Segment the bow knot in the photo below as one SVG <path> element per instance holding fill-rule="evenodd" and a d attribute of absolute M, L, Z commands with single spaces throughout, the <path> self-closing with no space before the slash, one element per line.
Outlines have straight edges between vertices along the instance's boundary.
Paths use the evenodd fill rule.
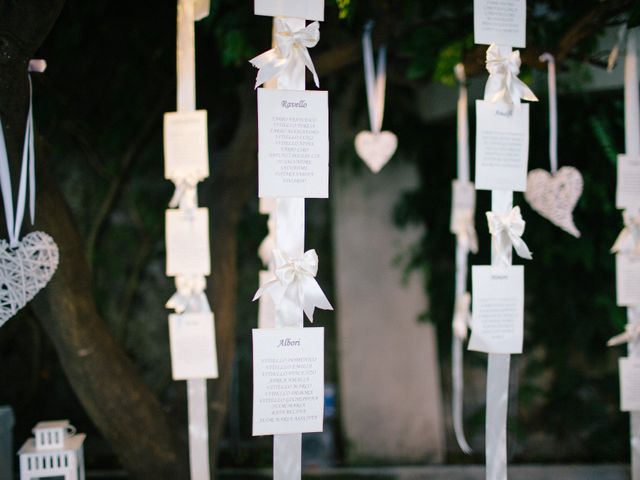
<path fill-rule="evenodd" d="M 537 98 L 527 85 L 518 78 L 521 64 L 520 53 L 517 49 L 507 56 L 503 57 L 498 46 L 493 43 L 488 49 L 486 53 L 486 67 L 490 75 L 485 88 L 485 99 L 494 102 L 498 102 L 502 101 L 511 105 L 520 103 L 522 99 L 530 101 L 537 101 Z"/>
<path fill-rule="evenodd" d="M 180 314 L 186 312 L 210 312 L 211 309 L 204 291 L 206 287 L 206 281 L 204 276 L 197 275 L 176 276 L 175 283 L 177 292 L 166 302 L 166 308 L 173 309 Z"/>
<path fill-rule="evenodd" d="M 281 18 L 276 18 L 274 23 L 276 47 L 250 60 L 251 65 L 259 69 L 256 81 L 255 88 L 271 79 L 280 75 L 293 65 L 304 64 L 312 73 L 316 86 L 319 87 L 319 81 L 318 76 L 308 51 L 308 49 L 316 46 L 320 38 L 319 25 L 317 21 L 310 24 L 304 28 L 293 32 L 288 25 Z"/>
<path fill-rule="evenodd" d="M 525 259 L 532 259 L 532 255 L 528 247 L 521 237 L 524 232 L 526 224 L 521 215 L 520 208 L 516 206 L 509 212 L 505 214 L 498 214 L 491 212 L 486 212 L 489 228 L 489 232 L 493 236 L 495 243 L 495 248 L 503 265 L 508 266 L 510 262 L 511 247 L 514 248 L 518 256 Z"/>
<path fill-rule="evenodd" d="M 617 238 L 611 249 L 611 253 L 640 254 L 640 214 L 637 212 L 632 213 L 627 210 L 625 210 L 623 214 L 623 218 L 625 226 Z"/>
<path fill-rule="evenodd" d="M 201 179 L 192 174 L 173 179 L 175 186 L 175 191 L 169 203 L 169 208 L 176 208 L 192 210 L 197 208 L 197 185 Z"/>
<path fill-rule="evenodd" d="M 469 292 L 465 292 L 464 294 L 458 297 L 456 301 L 452 326 L 454 335 L 461 340 L 465 340 L 467 337 L 468 329 L 471 324 L 471 296 Z"/>

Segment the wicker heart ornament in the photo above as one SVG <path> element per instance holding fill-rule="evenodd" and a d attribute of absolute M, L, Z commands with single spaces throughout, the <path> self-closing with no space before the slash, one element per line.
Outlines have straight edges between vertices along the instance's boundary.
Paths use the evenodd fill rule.
<path fill-rule="evenodd" d="M 379 133 L 375 133 L 368 131 L 362 131 L 356 136 L 355 143 L 356 152 L 360 157 L 369 167 L 374 173 L 378 173 L 388 162 L 396 151 L 398 142 L 395 134 L 389 131 L 383 131 Z"/>

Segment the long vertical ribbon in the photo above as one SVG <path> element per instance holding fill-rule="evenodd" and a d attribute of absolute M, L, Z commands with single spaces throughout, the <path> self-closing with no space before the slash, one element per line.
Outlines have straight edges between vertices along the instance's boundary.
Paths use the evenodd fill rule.
<path fill-rule="evenodd" d="M 539 57 L 540 61 L 548 63 L 548 81 L 549 103 L 550 137 L 549 146 L 550 170 L 552 174 L 556 173 L 558 166 L 557 144 L 558 140 L 557 109 L 557 98 L 556 75 L 556 67 L 554 57 L 549 53 L 545 53 Z"/>
<path fill-rule="evenodd" d="M 362 38 L 364 71 L 365 73 L 365 82 L 371 131 L 376 134 L 381 132 L 384 115 L 385 103 L 386 79 L 386 61 L 387 53 L 386 46 L 381 46 L 378 53 L 377 69 L 374 63 L 374 58 L 371 34 L 374 23 L 370 20 L 365 26 Z"/>

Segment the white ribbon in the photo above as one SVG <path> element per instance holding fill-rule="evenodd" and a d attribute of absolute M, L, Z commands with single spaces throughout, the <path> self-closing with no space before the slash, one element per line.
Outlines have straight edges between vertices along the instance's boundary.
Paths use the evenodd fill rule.
<path fill-rule="evenodd" d="M 627 343 L 636 343 L 640 338 L 640 323 L 636 324 L 627 324 L 625 327 L 625 332 L 615 336 L 608 340 L 607 346 L 616 346 L 621 345 Z"/>
<path fill-rule="evenodd" d="M 467 338 L 468 330 L 471 324 L 471 297 L 470 293 L 466 292 L 457 298 L 454 312 L 453 323 L 452 321 L 454 335 L 460 340 L 464 340 Z"/>
<path fill-rule="evenodd" d="M 458 244 L 469 251 L 473 252 L 474 254 L 478 252 L 478 242 L 477 233 L 475 227 L 474 216 L 472 211 L 458 212 L 454 217 L 451 230 L 456 236 Z"/>
<path fill-rule="evenodd" d="M 505 214 L 498 214 L 491 212 L 486 212 L 489 227 L 489 231 L 495 241 L 495 248 L 500 260 L 501 265 L 506 266 L 510 265 L 511 249 L 512 246 L 519 257 L 526 259 L 532 259 L 532 255 L 528 247 L 521 237 L 524 232 L 526 224 L 521 215 L 520 208 L 516 206 L 511 209 L 511 211 Z"/>
<path fill-rule="evenodd" d="M 258 254 L 263 263 L 264 266 L 270 268 L 273 261 L 272 254 L 273 250 L 276 248 L 275 233 L 275 219 L 273 218 L 273 214 L 270 214 L 267 223 L 268 229 L 268 233 L 261 243 L 258 250 Z"/>
<path fill-rule="evenodd" d="M 316 46 L 320 38 L 319 23 L 314 22 L 299 30 L 292 31 L 285 21 L 277 17 L 274 21 L 275 34 L 274 38 L 276 47 L 250 60 L 250 64 L 259 69 L 256 80 L 255 89 L 271 79 L 281 75 L 298 64 L 304 64 L 312 73 L 316 86 L 319 87 L 319 81 L 318 76 L 308 51 L 308 49 Z"/>
<path fill-rule="evenodd" d="M 540 62 L 548 62 L 548 80 L 549 102 L 550 134 L 549 146 L 550 166 L 551 173 L 556 173 L 558 168 L 557 145 L 558 128 L 557 121 L 557 99 L 556 76 L 556 68 L 554 56 L 549 53 L 545 53 L 539 57 Z"/>
<path fill-rule="evenodd" d="M 490 75 L 487 81 L 485 89 L 485 98 L 492 102 L 504 102 L 510 105 L 520 104 L 522 99 L 530 101 L 537 101 L 537 98 L 525 83 L 520 80 L 517 75 L 520 73 L 521 62 L 519 50 L 513 51 L 507 56 L 502 56 L 499 47 L 493 43 L 488 49 L 486 53 L 486 67 Z"/>
<path fill-rule="evenodd" d="M 274 272 L 276 277 L 258 289 L 253 299 L 255 301 L 267 292 L 271 295 L 277 308 L 285 297 L 301 307 L 311 322 L 313 322 L 313 315 L 316 308 L 327 310 L 334 310 L 315 279 L 318 268 L 318 257 L 315 250 L 309 250 L 300 258 L 291 259 L 281 251 L 276 249 L 273 253 L 275 268 Z"/>
<path fill-rule="evenodd" d="M 173 179 L 175 186 L 175 191 L 169 203 L 169 208 L 179 208 L 185 210 L 194 210 L 198 207 L 197 200 L 197 185 L 201 179 L 191 175 L 185 177 Z"/>
<path fill-rule="evenodd" d="M 385 45 L 381 46 L 378 53 L 377 72 L 374 60 L 371 33 L 374 23 L 370 20 L 365 26 L 362 38 L 363 54 L 363 58 L 368 109 L 371 131 L 376 134 L 381 132 L 384 114 L 385 104 L 386 76 L 386 66 L 387 50 Z"/>
<path fill-rule="evenodd" d="M 184 275 L 175 277 L 175 283 L 177 291 L 166 303 L 166 308 L 173 309 L 178 313 L 201 313 L 212 312 L 205 293 L 206 283 L 205 277 L 197 275 L 193 276 Z"/>
<path fill-rule="evenodd" d="M 617 238 L 614 244 L 610 249 L 611 253 L 640 254 L 640 217 L 639 212 L 630 213 L 627 209 L 623 213 L 624 227 Z"/>

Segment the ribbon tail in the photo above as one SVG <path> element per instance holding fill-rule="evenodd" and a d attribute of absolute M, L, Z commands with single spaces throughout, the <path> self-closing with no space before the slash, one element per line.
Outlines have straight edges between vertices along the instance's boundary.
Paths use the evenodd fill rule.
<path fill-rule="evenodd" d="M 518 256 L 525 259 L 530 260 L 532 259 L 532 254 L 526 244 L 521 238 L 517 237 L 511 237 L 512 243 L 515 250 Z"/>
<path fill-rule="evenodd" d="M 514 76 L 512 80 L 514 90 L 516 91 L 519 98 L 529 101 L 538 101 L 538 99 L 529 87 L 519 78 Z"/>
<path fill-rule="evenodd" d="M 607 346 L 609 347 L 621 345 L 629 342 L 630 338 L 629 334 L 625 332 L 625 333 L 620 334 L 613 337 L 607 341 Z"/>
<path fill-rule="evenodd" d="M 306 48 L 300 48 L 299 50 L 302 56 L 303 61 L 305 65 L 311 72 L 313 76 L 314 82 L 317 88 L 319 88 L 319 79 L 313 63 L 309 53 Z"/>
<path fill-rule="evenodd" d="M 179 314 L 183 313 L 186 309 L 187 303 L 186 298 L 182 295 L 176 291 L 172 296 L 165 304 L 165 308 L 175 310 L 175 312 Z"/>
<path fill-rule="evenodd" d="M 627 228 L 624 228 L 619 235 L 610 250 L 611 253 L 619 253 L 628 250 L 631 244 L 631 236 L 629 233 Z"/>
<path fill-rule="evenodd" d="M 250 62 L 254 67 L 259 69 L 256 80 L 255 87 L 256 89 L 269 80 L 281 74 L 282 72 L 287 66 L 289 62 L 288 58 L 282 59 L 277 56 L 276 49 L 272 49 L 250 60 Z"/>
<path fill-rule="evenodd" d="M 303 295 L 302 306 L 305 313 L 311 322 L 313 322 L 313 316 L 315 308 L 319 308 L 325 310 L 333 310 L 332 306 L 319 285 L 315 279 L 311 277 L 305 277 L 301 286 L 301 295 Z"/>

